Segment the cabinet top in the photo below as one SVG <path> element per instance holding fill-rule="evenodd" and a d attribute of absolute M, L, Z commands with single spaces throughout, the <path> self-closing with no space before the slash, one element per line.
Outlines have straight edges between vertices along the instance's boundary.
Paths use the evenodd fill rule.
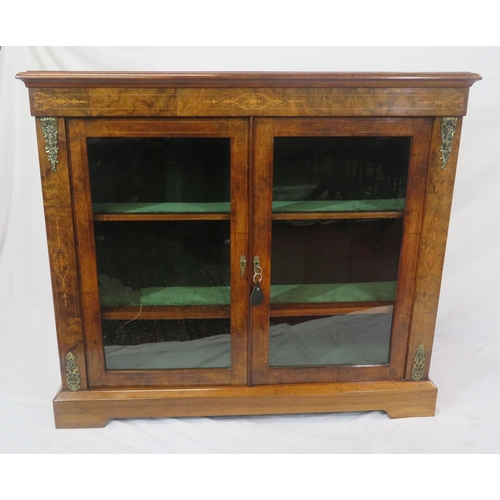
<path fill-rule="evenodd" d="M 76 72 L 54 71 L 28 71 L 17 74 L 16 78 L 22 80 L 27 87 L 47 88 L 52 87 L 156 87 L 160 86 L 207 87 L 328 87 L 337 88 L 354 87 L 358 88 L 365 87 L 434 87 L 469 87 L 482 78 L 479 74 L 466 72 L 446 73 L 376 73 L 360 72 L 354 73 L 332 72 L 188 72 Z"/>
<path fill-rule="evenodd" d="M 32 116 L 84 117 L 129 116 L 168 117 L 329 116 L 355 117 L 360 116 L 464 116 L 467 108 L 469 87 L 482 77 L 473 73 L 269 73 L 262 72 L 232 73 L 88 72 L 51 72 L 31 71 L 16 75 L 29 89 Z"/>

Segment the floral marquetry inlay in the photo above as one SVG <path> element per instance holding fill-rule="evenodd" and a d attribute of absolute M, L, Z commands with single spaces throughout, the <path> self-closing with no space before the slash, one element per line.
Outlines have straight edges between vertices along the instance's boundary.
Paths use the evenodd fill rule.
<path fill-rule="evenodd" d="M 90 105 L 86 100 L 79 99 L 75 97 L 63 95 L 52 95 L 40 92 L 36 92 L 33 96 L 33 106 L 36 110 L 40 111 L 49 109 L 54 108 L 77 107 L 84 107 Z"/>
<path fill-rule="evenodd" d="M 254 92 L 249 92 L 236 96 L 225 96 L 208 100 L 206 102 L 213 105 L 221 105 L 231 107 L 241 108 L 245 110 L 258 110 L 270 107 L 279 107 L 302 101 L 295 99 L 289 99 L 279 96 L 266 95 L 262 93 Z"/>
<path fill-rule="evenodd" d="M 58 219 L 56 219 L 55 230 L 56 231 L 55 238 L 55 250 L 52 257 L 53 259 L 53 268 L 55 272 L 57 284 L 62 294 L 62 296 L 65 306 L 68 302 L 69 290 L 69 282 L 68 275 L 70 268 L 68 261 L 68 255 L 65 250 Z"/>
<path fill-rule="evenodd" d="M 432 105 L 433 107 L 440 108 L 449 108 L 457 110 L 462 110 L 465 105 L 465 96 L 462 94 L 456 94 L 451 96 L 445 97 L 438 97 L 424 101 L 419 101 L 418 104 Z"/>

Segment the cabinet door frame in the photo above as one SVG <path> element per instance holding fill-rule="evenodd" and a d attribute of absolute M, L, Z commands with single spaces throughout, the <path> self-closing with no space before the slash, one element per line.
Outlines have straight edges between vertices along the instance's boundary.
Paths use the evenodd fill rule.
<path fill-rule="evenodd" d="M 67 122 L 68 145 L 70 165 L 70 173 L 81 300 L 82 316 L 89 388 L 159 386 L 246 385 L 248 373 L 247 361 L 248 275 L 240 273 L 239 257 L 248 254 L 248 120 L 244 118 L 225 119 L 133 118 L 69 118 Z M 231 248 L 230 252 L 231 286 L 230 314 L 231 322 L 231 368 L 196 368 L 157 370 L 106 370 L 101 322 L 101 309 L 99 300 L 92 207 L 86 137 L 183 137 L 230 138 L 231 178 L 230 184 L 231 208 L 228 218 L 231 228 Z M 205 317 L 200 310 L 196 317 Z"/>
<path fill-rule="evenodd" d="M 259 255 L 263 272 L 261 285 L 265 299 L 262 305 L 250 308 L 251 334 L 251 385 L 269 384 L 389 380 L 404 379 L 415 289 L 415 276 L 424 208 L 433 122 L 432 118 L 312 118 L 256 118 L 253 124 L 252 204 L 253 220 L 251 235 L 251 256 Z M 409 166 L 407 192 L 403 220 L 403 232 L 392 326 L 389 360 L 388 364 L 364 366 L 346 365 L 282 367 L 270 367 L 269 362 L 270 282 L 271 255 L 273 162 L 274 137 L 294 136 L 311 137 L 315 136 L 412 137 L 412 143 Z"/>

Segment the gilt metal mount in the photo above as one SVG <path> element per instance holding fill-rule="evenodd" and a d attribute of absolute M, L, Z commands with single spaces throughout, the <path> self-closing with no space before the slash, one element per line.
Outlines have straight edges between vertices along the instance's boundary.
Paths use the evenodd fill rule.
<path fill-rule="evenodd" d="M 452 145 L 457 123 L 457 117 L 443 117 L 441 121 L 441 169 L 445 171 L 452 149 Z"/>
<path fill-rule="evenodd" d="M 39 120 L 41 121 L 42 130 L 46 145 L 45 150 L 47 154 L 49 162 L 51 165 L 51 169 L 54 174 L 57 170 L 58 158 L 59 149 L 58 148 L 58 129 L 57 118 L 53 117 L 43 117 Z"/>
<path fill-rule="evenodd" d="M 421 380 L 423 377 L 425 369 L 425 357 L 424 346 L 421 342 L 417 347 L 416 353 L 414 358 L 414 362 L 412 370 L 411 375 L 412 380 L 417 381 Z"/>
<path fill-rule="evenodd" d="M 243 254 L 240 258 L 240 268 L 241 276 L 244 278 L 247 265 L 247 261 L 245 256 Z"/>
<path fill-rule="evenodd" d="M 67 389 L 74 392 L 80 390 L 80 378 L 78 366 L 77 366 L 75 357 L 70 350 L 66 357 L 67 362 L 66 367 L 66 371 L 67 385 Z"/>

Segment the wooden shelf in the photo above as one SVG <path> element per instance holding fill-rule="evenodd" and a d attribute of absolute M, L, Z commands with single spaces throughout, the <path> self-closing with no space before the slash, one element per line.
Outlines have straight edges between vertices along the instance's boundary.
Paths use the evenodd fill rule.
<path fill-rule="evenodd" d="M 230 318 L 230 305 L 220 305 L 218 306 L 108 306 L 101 308 L 101 319 L 106 320 L 153 320 L 210 319 Z M 371 309 L 392 306 L 395 301 L 377 301 L 333 303 L 299 304 L 271 304 L 270 311 L 270 317 L 289 317 L 324 316 L 354 313 Z"/>
<path fill-rule="evenodd" d="M 404 199 L 379 199 L 375 200 L 334 200 L 312 201 L 274 201 L 272 205 L 273 212 L 271 217 L 274 220 L 340 219 L 355 218 L 357 219 L 366 218 L 399 218 L 403 217 L 405 203 Z"/>
<path fill-rule="evenodd" d="M 159 319 L 166 318 L 173 319 L 207 317 L 229 317 L 230 287 L 154 287 L 137 290 L 116 285 L 111 288 L 100 287 L 100 300 L 103 319 L 132 319 L 139 315 L 143 319 Z M 320 284 L 298 285 L 271 285 L 271 316 L 279 316 L 341 314 L 395 303 L 396 282 L 376 282 L 374 283 Z"/>
<path fill-rule="evenodd" d="M 230 220 L 230 202 L 221 202 L 219 203 L 93 203 L 94 220 L 104 221 L 137 220 Z"/>
<path fill-rule="evenodd" d="M 405 199 L 392 199 L 390 200 L 352 200 L 348 201 L 338 200 L 310 201 L 276 201 L 272 203 L 273 212 L 272 216 L 273 220 L 341 219 L 388 218 L 403 218 Z M 94 220 L 104 221 L 137 220 L 230 220 L 230 202 L 221 202 L 218 203 L 93 203 Z"/>
<path fill-rule="evenodd" d="M 394 305 L 394 300 L 390 301 L 377 301 L 355 302 L 320 303 L 310 304 L 271 304 L 270 309 L 270 317 L 274 318 L 293 317 L 311 317 L 339 315 L 356 313 L 371 310 L 376 310 L 382 312 L 389 312 L 391 307 Z"/>
<path fill-rule="evenodd" d="M 230 317 L 230 305 L 216 305 L 214 306 L 120 306 L 114 307 L 112 306 L 102 307 L 101 312 L 101 318 L 104 320 L 158 320 L 167 319 L 171 320 L 184 319 L 217 319 Z"/>

